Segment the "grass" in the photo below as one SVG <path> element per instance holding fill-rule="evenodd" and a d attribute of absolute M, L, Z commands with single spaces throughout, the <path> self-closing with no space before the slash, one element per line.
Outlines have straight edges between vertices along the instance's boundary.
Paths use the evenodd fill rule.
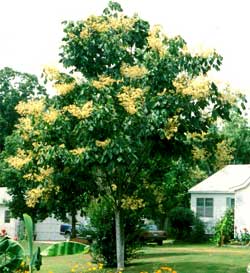
<path fill-rule="evenodd" d="M 227 272 L 234 273 L 239 273 L 246 272 L 247 264 L 250 263 L 250 247 L 217 247 L 209 244 L 203 245 L 177 244 L 170 244 L 166 242 L 163 246 L 159 246 L 152 244 L 143 248 L 138 255 L 137 259 L 132 260 L 130 264 L 126 268 L 125 273 L 137 273 L 144 272 L 153 273 L 154 271 L 162 266 L 169 266 L 177 271 L 177 273 L 223 273 Z M 86 255 L 79 254 L 75 255 L 54 257 L 43 257 L 43 264 L 40 273 L 47 273 L 51 272 L 56 273 L 68 273 L 73 272 L 77 273 L 81 272 L 80 267 L 90 261 L 91 261 L 91 255 Z M 74 267 L 77 263 L 79 265 L 78 269 Z M 46 245 L 41 245 L 43 249 Z M 71 271 L 72 267 L 76 270 Z"/>

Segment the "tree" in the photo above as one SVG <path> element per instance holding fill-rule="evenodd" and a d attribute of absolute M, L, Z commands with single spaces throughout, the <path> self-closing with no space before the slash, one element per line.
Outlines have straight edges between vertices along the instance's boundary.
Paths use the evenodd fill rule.
<path fill-rule="evenodd" d="M 234 113 L 233 113 L 230 121 L 226 122 L 225 123 L 224 125 L 221 133 L 224 137 L 226 139 L 230 142 L 232 147 L 233 147 L 233 158 L 234 158 L 233 162 L 236 164 L 249 164 L 250 162 L 250 149 L 249 145 L 250 139 L 250 130 L 249 123 L 246 118 L 238 114 Z"/>
<path fill-rule="evenodd" d="M 36 76 L 26 73 L 19 72 L 7 67 L 0 70 L 0 126 L 1 130 L 0 135 L 0 151 L 2 151 L 4 144 L 4 140 L 6 136 L 10 135 L 19 116 L 15 110 L 15 106 L 17 105 L 19 101 L 27 101 L 33 97 L 38 96 L 45 95 L 45 88 L 40 85 Z"/>
<path fill-rule="evenodd" d="M 65 195 L 80 197 L 82 192 L 92 192 L 108 199 L 114 212 L 116 225 L 116 241 L 117 269 L 124 268 L 124 242 L 123 211 L 129 209 L 137 209 L 145 206 L 144 192 L 148 189 L 147 184 L 155 183 L 153 179 L 147 182 L 147 166 L 156 156 L 155 147 L 162 146 L 169 159 L 188 158 L 191 154 L 191 144 L 187 141 L 190 134 L 199 134 L 206 133 L 213 122 L 219 117 L 226 119 L 234 102 L 228 100 L 206 76 L 211 69 L 219 69 L 222 59 L 214 50 L 198 53 L 189 51 L 185 42 L 180 36 L 170 38 L 157 26 L 150 29 L 149 23 L 136 16 L 128 17 L 122 14 L 122 9 L 118 3 L 110 2 L 108 7 L 101 16 L 91 16 L 86 21 L 65 22 L 62 50 L 60 54 L 62 64 L 71 71 L 69 75 L 50 68 L 45 71 L 46 78 L 52 81 L 59 94 L 50 105 L 37 100 L 33 104 L 19 104 L 17 110 L 32 128 L 28 127 L 24 130 L 24 122 L 20 123 L 18 130 L 23 142 L 6 160 L 9 166 L 17 170 L 22 178 L 31 181 L 25 195 L 27 204 L 33 206 L 37 203 L 49 200 L 53 191 L 53 201 L 63 199 Z M 78 191 L 71 192 L 76 183 L 80 183 Z M 64 174 L 70 174 L 68 179 L 64 181 Z M 63 188 L 67 184 L 67 193 Z M 80 78 L 73 78 L 80 74 Z"/>

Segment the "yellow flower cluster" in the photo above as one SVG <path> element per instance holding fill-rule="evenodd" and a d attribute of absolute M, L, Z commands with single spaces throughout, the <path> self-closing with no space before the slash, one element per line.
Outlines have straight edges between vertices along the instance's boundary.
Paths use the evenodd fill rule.
<path fill-rule="evenodd" d="M 76 84 L 75 82 L 70 82 L 72 83 L 57 83 L 52 86 L 56 89 L 56 90 L 58 94 L 63 96 L 69 93 L 75 88 Z"/>
<path fill-rule="evenodd" d="M 132 30 L 135 23 L 139 19 L 136 16 L 132 17 L 119 16 L 117 17 L 110 17 L 109 20 L 109 24 L 110 28 L 114 30 L 118 30 L 120 29 L 127 32 L 128 31 Z"/>
<path fill-rule="evenodd" d="M 51 168 L 43 169 L 45 168 L 40 168 L 39 170 L 39 174 L 35 174 L 34 172 L 34 174 L 30 173 L 24 175 L 23 178 L 27 180 L 33 180 L 39 182 L 41 182 L 48 178 L 52 173 L 53 175 L 54 170 L 52 166 Z"/>
<path fill-rule="evenodd" d="M 86 150 L 86 148 L 75 148 L 77 149 L 73 149 L 68 152 L 72 153 L 73 155 L 77 155 L 76 156 L 81 154 L 85 152 Z"/>
<path fill-rule="evenodd" d="M 18 119 L 18 122 L 20 122 L 16 125 L 14 126 L 17 128 L 27 132 L 31 132 L 33 128 L 31 119 L 27 117 L 22 117 Z"/>
<path fill-rule="evenodd" d="M 192 133 L 188 132 L 186 134 L 187 138 L 190 139 L 197 139 L 204 140 L 206 138 L 207 134 L 206 132 L 202 131 L 201 133 L 195 132 Z"/>
<path fill-rule="evenodd" d="M 173 84 L 176 89 L 176 91 L 184 95 L 189 95 L 193 97 L 195 99 L 201 99 L 208 96 L 210 92 L 210 83 L 208 79 L 204 76 L 202 75 L 195 78 L 191 78 L 185 73 L 180 73 L 174 81 Z"/>
<path fill-rule="evenodd" d="M 193 56 L 198 56 L 203 58 L 207 58 L 214 55 L 216 53 L 215 49 L 207 48 L 205 48 L 201 45 L 198 46 L 194 48 L 191 48 L 186 45 L 185 44 L 181 50 L 182 54 L 186 55 L 189 54 Z"/>
<path fill-rule="evenodd" d="M 138 99 L 143 97 L 143 90 L 139 88 L 136 88 L 125 86 L 122 87 L 122 92 L 120 92 L 117 96 L 119 100 L 120 103 L 128 113 L 132 115 L 136 113 L 137 112 L 136 103 Z"/>
<path fill-rule="evenodd" d="M 49 107 L 49 110 L 43 114 L 43 120 L 49 124 L 53 124 L 55 122 L 59 115 L 59 111 L 51 107 L 50 109 Z"/>
<path fill-rule="evenodd" d="M 230 163 L 233 159 L 233 157 L 232 153 L 233 153 L 235 149 L 229 145 L 231 144 L 224 140 L 218 143 L 217 142 L 216 149 L 216 155 L 215 153 L 216 161 L 216 165 L 217 169 L 221 169 L 222 168 L 226 165 Z"/>
<path fill-rule="evenodd" d="M 108 19 L 104 18 L 100 16 L 95 16 L 91 15 L 84 23 L 84 27 L 81 32 L 79 36 L 83 39 L 86 39 L 90 37 L 90 34 L 94 31 L 101 33 L 103 33 L 107 32 L 111 30 L 119 30 L 128 31 L 132 29 L 134 25 L 134 23 L 139 19 L 135 16 L 130 18 L 125 16 L 111 17 Z"/>
<path fill-rule="evenodd" d="M 32 152 L 30 151 L 25 151 L 19 148 L 17 151 L 17 152 L 16 156 L 12 156 L 8 157 L 5 161 L 11 166 L 16 169 L 19 170 L 26 164 L 30 162 L 32 159 Z"/>
<path fill-rule="evenodd" d="M 57 80 L 59 80 L 61 76 L 60 73 L 60 71 L 54 66 L 46 66 L 48 65 L 44 66 L 43 71 L 47 78 L 52 81 Z"/>
<path fill-rule="evenodd" d="M 174 116 L 172 117 L 167 119 L 167 121 L 165 125 L 164 130 L 165 137 L 169 140 L 171 139 L 178 130 L 179 123 L 178 118 L 178 116 Z"/>
<path fill-rule="evenodd" d="M 231 105 L 235 105 L 239 99 L 241 96 L 242 98 L 242 93 L 239 92 L 231 89 L 229 85 L 228 85 L 220 92 L 220 96 L 223 101 L 229 103 Z"/>
<path fill-rule="evenodd" d="M 199 181 L 200 181 L 206 178 L 207 176 L 206 172 L 202 170 L 196 165 L 196 166 L 191 169 L 190 170 L 190 177 L 191 177 L 196 180 Z"/>
<path fill-rule="evenodd" d="M 95 142 L 96 146 L 99 147 L 104 148 L 108 145 L 110 144 L 111 140 L 112 139 L 107 138 L 107 139 L 103 141 L 97 140 Z"/>
<path fill-rule="evenodd" d="M 79 119 L 83 119 L 88 118 L 91 114 L 93 110 L 93 101 L 88 101 L 81 107 L 79 107 L 75 105 L 64 106 L 63 110 L 68 112 L 73 116 Z"/>
<path fill-rule="evenodd" d="M 30 100 L 27 102 L 22 102 L 24 101 L 19 102 L 15 108 L 16 111 L 22 116 L 28 115 L 32 115 L 37 116 L 41 114 L 44 109 L 44 102 L 41 98 L 40 100 Z"/>
<path fill-rule="evenodd" d="M 108 86 L 112 85 L 115 81 L 116 83 L 116 80 L 111 78 L 112 77 L 101 75 L 103 76 L 100 76 L 98 80 L 94 80 L 92 81 L 92 85 L 97 89 L 101 89 L 107 86 Z"/>
<path fill-rule="evenodd" d="M 33 189 L 32 189 L 26 192 L 26 202 L 27 206 L 32 208 L 32 207 L 34 208 L 38 201 L 38 200 L 42 195 L 44 190 L 41 188 L 35 188 Z"/>
<path fill-rule="evenodd" d="M 203 148 L 199 148 L 195 146 L 196 147 L 193 147 L 192 151 L 192 155 L 194 160 L 204 160 L 208 155 L 207 151 Z"/>
<path fill-rule="evenodd" d="M 126 196 L 125 195 L 123 199 L 122 197 L 121 203 L 122 201 L 122 208 L 126 209 L 130 209 L 135 210 L 141 208 L 145 206 L 144 201 L 143 199 L 134 197 Z"/>
<path fill-rule="evenodd" d="M 157 25 L 155 25 L 150 31 L 147 39 L 149 47 L 158 52 L 161 57 L 164 56 L 166 50 L 164 45 L 162 41 L 165 36 L 161 34 L 162 30 L 161 26 Z"/>
<path fill-rule="evenodd" d="M 148 70 L 143 66 L 134 65 L 136 66 L 130 66 L 126 64 L 123 63 L 120 70 L 122 75 L 125 77 L 127 77 L 133 79 L 139 79 L 144 77 L 148 72 Z"/>

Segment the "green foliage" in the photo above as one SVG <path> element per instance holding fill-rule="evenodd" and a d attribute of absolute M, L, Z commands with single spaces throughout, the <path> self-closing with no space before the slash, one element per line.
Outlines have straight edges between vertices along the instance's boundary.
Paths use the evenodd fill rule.
<path fill-rule="evenodd" d="M 17 105 L 19 101 L 26 101 L 32 98 L 45 95 L 45 88 L 40 85 L 36 76 L 31 74 L 18 72 L 10 68 L 7 67 L 0 70 L 0 123 L 1 132 L 0 133 L 0 152 L 3 148 L 4 144 L 4 140 L 6 136 L 10 135 L 17 121 L 19 116 L 15 110 L 15 106 Z"/>
<path fill-rule="evenodd" d="M 115 223 L 114 214 L 112 206 L 109 201 L 103 199 L 98 202 L 93 202 L 88 210 L 88 216 L 90 219 L 90 224 L 95 233 L 93 242 L 91 245 L 91 254 L 96 261 L 103 263 L 107 266 L 112 267 L 116 265 L 116 239 L 114 235 L 115 233 Z M 125 261 L 128 262 L 132 258 L 133 258 L 140 245 L 139 240 L 139 226 L 142 224 L 137 214 L 136 213 L 123 211 L 124 215 L 123 219 L 124 223 L 125 235 Z"/>
<path fill-rule="evenodd" d="M 85 254 L 89 252 L 89 246 L 86 245 L 81 243 L 75 242 L 61 242 L 52 245 L 42 251 L 41 255 L 44 256 L 56 256 L 69 255 L 81 253 Z"/>
<path fill-rule="evenodd" d="M 0 239 L 0 272 L 12 272 L 19 267 L 25 256 L 25 252 L 23 248 L 18 242 L 11 239 L 6 236 Z"/>
<path fill-rule="evenodd" d="M 196 217 L 191 209 L 183 207 L 177 207 L 173 209 L 172 209 L 169 214 L 169 236 L 181 241 L 196 243 L 201 243 L 206 241 L 207 239 L 205 235 L 205 230 L 203 222 L 197 217 Z"/>
<path fill-rule="evenodd" d="M 230 242 L 234 237 L 234 212 L 232 209 L 228 209 L 225 213 L 225 215 L 216 223 L 215 227 L 215 231 L 214 235 L 213 240 L 218 246 L 222 246 L 222 245 Z"/>
<path fill-rule="evenodd" d="M 23 217 L 26 231 L 29 249 L 29 271 L 30 273 L 34 272 L 35 269 L 39 271 L 42 264 L 42 257 L 40 253 L 40 248 L 39 246 L 35 252 L 33 252 L 33 222 L 31 217 L 27 214 L 23 214 Z"/>

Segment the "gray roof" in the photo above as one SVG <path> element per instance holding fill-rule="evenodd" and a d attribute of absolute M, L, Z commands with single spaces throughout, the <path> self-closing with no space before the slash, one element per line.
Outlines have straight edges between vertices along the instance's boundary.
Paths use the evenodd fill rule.
<path fill-rule="evenodd" d="M 237 190 L 246 187 L 250 182 L 250 164 L 248 164 L 243 165 L 228 165 L 222 169 L 201 182 L 193 187 L 188 191 L 191 193 L 233 193 Z"/>

